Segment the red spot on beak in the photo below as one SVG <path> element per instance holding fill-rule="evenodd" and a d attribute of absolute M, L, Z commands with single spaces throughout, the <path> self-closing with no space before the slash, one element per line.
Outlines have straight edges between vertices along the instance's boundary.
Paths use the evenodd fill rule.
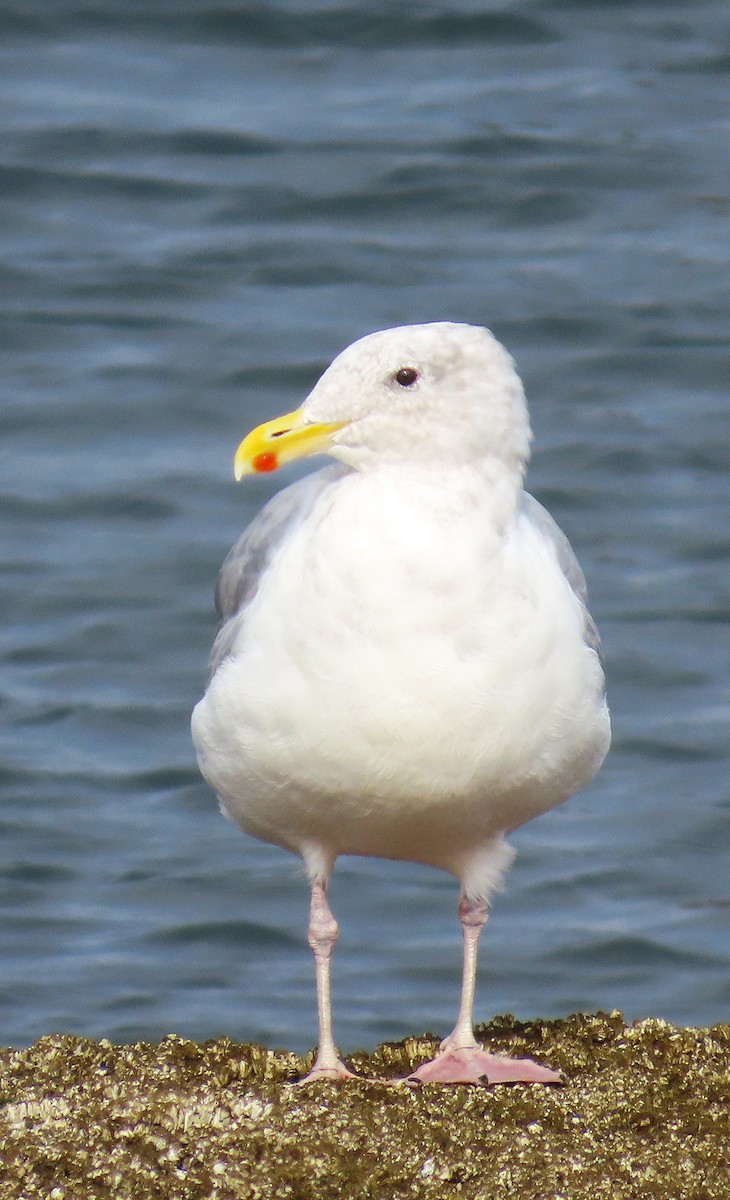
<path fill-rule="evenodd" d="M 255 471 L 261 473 L 270 472 L 276 470 L 279 465 L 277 455 L 272 452 L 262 452 L 255 456 L 252 461 L 252 465 Z"/>

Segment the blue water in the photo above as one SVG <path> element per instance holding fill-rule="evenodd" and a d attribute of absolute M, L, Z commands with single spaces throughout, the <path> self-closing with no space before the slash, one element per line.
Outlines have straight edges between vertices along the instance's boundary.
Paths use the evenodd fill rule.
<path fill-rule="evenodd" d="M 223 820 L 196 769 L 188 729 L 215 627 L 211 593 L 223 554 L 261 503 L 294 473 L 232 484 L 231 453 L 252 423 L 296 406 L 332 356 L 357 336 L 389 325 L 441 318 L 489 324 L 515 355 L 530 397 L 536 444 L 529 485 L 566 528 L 585 568 L 604 644 L 616 742 L 602 773 L 587 791 L 513 836 L 519 855 L 483 940 L 477 1014 L 555 1015 L 600 1008 L 703 1024 L 728 1018 L 730 636 L 728 351 L 730 223 L 727 110 L 730 16 L 724 0 L 590 3 L 579 0 L 356 4 L 354 0 L 235 4 L 48 0 L 14 5 L 0 13 L 0 213 L 3 392 L 0 404 L 0 1043 L 19 1044 L 56 1029 L 124 1039 L 222 1034 L 302 1049 L 314 1041 L 314 984 L 306 938 L 307 890 L 295 859 L 241 835 Z M 335 963 L 335 1033 L 345 1049 L 453 1024 L 461 956 L 454 881 L 426 868 L 355 859 L 340 861 L 331 896 L 342 930 Z"/>

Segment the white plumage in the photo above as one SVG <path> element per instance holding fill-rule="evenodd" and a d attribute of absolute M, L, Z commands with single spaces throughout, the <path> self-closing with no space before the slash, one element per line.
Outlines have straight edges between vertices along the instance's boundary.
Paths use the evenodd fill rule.
<path fill-rule="evenodd" d="M 465 937 L 465 974 L 460 1019 L 435 1060 L 416 1073 L 417 1079 L 556 1078 L 543 1068 L 488 1056 L 476 1046 L 470 1024 L 477 940 L 489 896 L 512 857 L 503 835 L 566 799 L 595 774 L 609 746 L 609 726 L 595 628 L 587 612 L 584 579 L 566 539 L 547 513 L 522 487 L 531 438 L 523 391 L 510 357 L 487 330 L 439 322 L 384 331 L 359 340 L 334 360 L 299 411 L 257 429 L 238 447 L 237 472 L 268 470 L 301 454 L 324 450 L 341 461 L 279 493 L 253 522 L 224 563 L 217 592 L 223 625 L 214 648 L 210 682 L 192 720 L 200 766 L 228 816 L 248 832 L 302 855 L 313 887 L 310 939 L 317 961 L 320 1007 L 320 1052 L 312 1076 L 344 1074 L 329 1028 L 329 960 L 337 929 L 326 902 L 326 884 L 338 854 L 360 854 L 428 863 L 453 873 L 463 885 L 460 911 Z"/>

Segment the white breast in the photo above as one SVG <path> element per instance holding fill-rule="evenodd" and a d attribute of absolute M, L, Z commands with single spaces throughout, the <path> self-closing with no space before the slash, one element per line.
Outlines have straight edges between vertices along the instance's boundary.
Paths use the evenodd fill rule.
<path fill-rule="evenodd" d="M 451 869 L 464 846 L 484 842 L 564 800 L 594 773 L 607 749 L 608 725 L 599 660 L 583 641 L 583 613 L 541 532 L 522 522 L 497 520 L 489 495 L 476 504 L 474 492 L 404 486 L 402 477 L 347 476 L 281 548 L 239 628 L 232 651 L 219 668 L 194 715 L 194 735 L 203 771 L 231 817 L 248 831 L 295 850 L 317 841 L 334 853 L 356 853 L 423 861 Z M 438 509 L 427 497 L 439 494 Z"/>

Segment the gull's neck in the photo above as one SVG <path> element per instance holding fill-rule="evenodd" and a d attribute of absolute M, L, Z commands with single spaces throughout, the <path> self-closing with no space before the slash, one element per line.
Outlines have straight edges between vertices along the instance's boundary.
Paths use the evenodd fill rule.
<path fill-rule="evenodd" d="M 523 470 L 496 458 L 490 458 L 479 462 L 456 464 L 435 459 L 430 461 L 414 460 L 369 464 L 366 470 L 353 472 L 365 488 L 372 487 L 382 492 L 393 489 L 401 496 L 407 497 L 418 507 L 441 521 L 459 521 L 467 512 L 472 518 L 475 512 L 497 533 L 502 534 L 518 512 L 523 489 Z"/>

